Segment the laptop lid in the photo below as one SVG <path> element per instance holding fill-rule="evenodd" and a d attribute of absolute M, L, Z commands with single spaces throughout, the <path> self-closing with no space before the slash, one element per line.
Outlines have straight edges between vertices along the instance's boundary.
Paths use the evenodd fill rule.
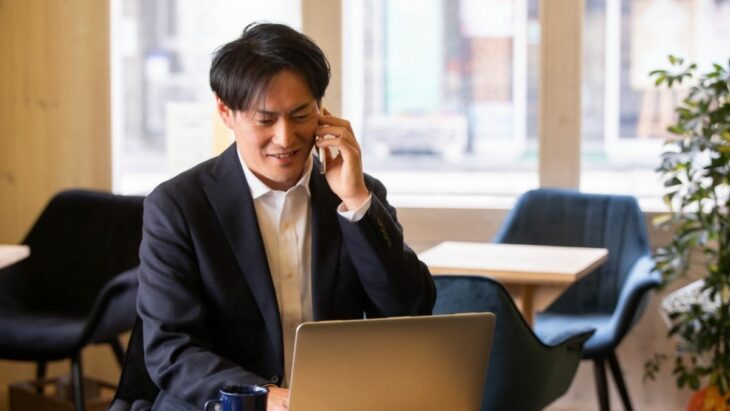
<path fill-rule="evenodd" d="M 430 410 L 471 411 L 480 410 L 495 321 L 493 313 L 472 313 L 447 315 L 304 323 L 297 330 L 290 388 L 290 411 L 392 410 Z"/>

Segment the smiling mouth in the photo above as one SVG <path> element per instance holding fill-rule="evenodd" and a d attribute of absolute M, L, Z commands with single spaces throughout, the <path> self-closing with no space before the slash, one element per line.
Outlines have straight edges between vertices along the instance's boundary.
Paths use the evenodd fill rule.
<path fill-rule="evenodd" d="M 300 150 L 295 150 L 285 153 L 270 154 L 267 156 L 272 157 L 279 159 L 283 159 L 292 157 Z"/>

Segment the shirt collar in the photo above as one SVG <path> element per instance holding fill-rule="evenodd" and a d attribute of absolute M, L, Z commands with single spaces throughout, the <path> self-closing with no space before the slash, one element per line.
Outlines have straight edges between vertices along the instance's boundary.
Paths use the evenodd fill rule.
<path fill-rule="evenodd" d="M 246 180 L 250 190 L 253 199 L 255 200 L 271 192 L 278 191 L 271 188 L 258 178 L 249 168 L 241 156 L 237 148 L 236 147 L 236 152 L 244 172 Z M 313 154 L 308 157 L 308 159 L 304 166 L 304 171 L 301 177 L 295 185 L 286 192 L 288 192 L 293 190 L 300 186 L 304 188 L 307 195 L 311 197 L 311 194 L 309 188 L 309 182 L 313 167 Z"/>

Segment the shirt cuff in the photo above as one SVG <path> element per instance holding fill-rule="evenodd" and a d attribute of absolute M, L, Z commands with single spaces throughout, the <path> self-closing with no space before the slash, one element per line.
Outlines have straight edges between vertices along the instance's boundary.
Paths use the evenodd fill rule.
<path fill-rule="evenodd" d="M 369 209 L 372 201 L 372 192 L 366 200 L 359 207 L 354 210 L 345 210 L 345 206 L 343 202 L 339 205 L 337 210 L 340 215 L 341 216 L 350 222 L 357 222 L 363 218 Z"/>

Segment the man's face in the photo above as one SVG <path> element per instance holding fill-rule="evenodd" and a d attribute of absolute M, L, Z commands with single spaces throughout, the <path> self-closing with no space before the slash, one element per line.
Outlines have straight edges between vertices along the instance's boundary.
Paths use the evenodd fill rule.
<path fill-rule="evenodd" d="M 277 190 L 286 190 L 295 185 L 302 175 L 304 167 L 314 143 L 314 133 L 318 125 L 318 105 L 304 79 L 298 74 L 290 70 L 282 70 L 274 76 L 259 101 L 246 111 L 233 111 L 217 98 L 217 108 L 225 124 L 234 131 L 238 150 L 245 163 L 254 174 L 271 188 Z"/>

